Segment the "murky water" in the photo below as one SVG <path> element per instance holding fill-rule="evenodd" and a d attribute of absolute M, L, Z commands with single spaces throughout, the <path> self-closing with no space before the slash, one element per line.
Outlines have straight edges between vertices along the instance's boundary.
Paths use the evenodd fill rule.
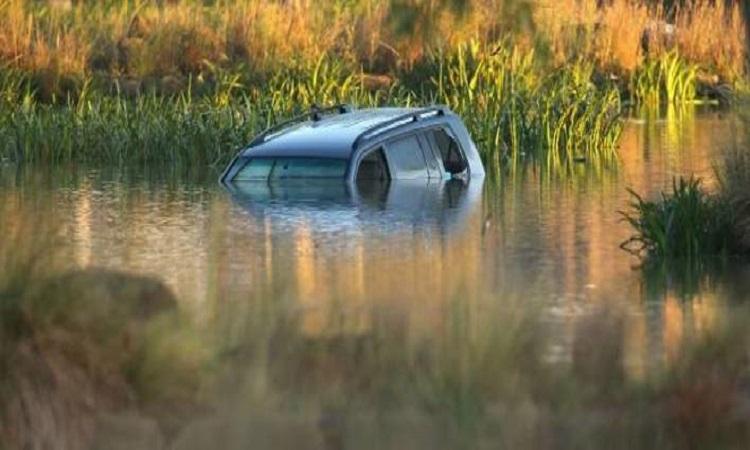
<path fill-rule="evenodd" d="M 345 336 L 363 337 L 391 333 L 410 335 L 409 341 L 449 336 L 456 304 L 473 312 L 475 319 L 467 327 L 507 310 L 523 307 L 545 317 L 554 345 L 544 350 L 549 361 L 568 361 L 576 320 L 603 305 L 615 305 L 625 311 L 623 354 L 627 374 L 636 378 L 674 358 L 684 337 L 707 328 L 750 294 L 750 268 L 730 267 L 716 273 L 644 277 L 635 259 L 618 247 L 631 233 L 617 212 L 628 207 L 627 187 L 651 197 L 668 186 L 674 176 L 688 173 L 706 177 L 710 187 L 714 164 L 734 126 L 724 113 L 709 111 L 627 123 L 621 145 L 618 169 L 587 170 L 565 177 L 548 177 L 532 169 L 494 181 L 424 185 L 399 183 L 358 192 L 338 185 L 242 186 L 230 192 L 217 185 L 212 175 L 198 178 L 75 168 L 56 170 L 3 170 L 0 200 L 10 211 L 31 213 L 39 223 L 55 223 L 63 239 L 59 249 L 68 268 L 99 267 L 155 276 L 175 293 L 180 311 L 213 347 L 234 354 L 255 353 L 250 343 L 273 319 L 279 303 L 296 318 L 288 324 L 301 342 L 327 342 Z M 233 398 L 250 405 L 253 398 L 265 406 L 295 397 L 283 383 L 247 370 L 235 382 L 198 395 L 214 407 L 203 417 L 235 416 Z M 175 432 L 183 444 L 220 434 L 233 444 L 250 439 L 229 424 L 219 433 L 213 425 L 201 421 L 204 431 Z M 304 379 L 305 366 L 287 364 L 273 379 Z M 274 400 L 265 397 L 277 381 Z M 329 377 L 345 376 L 328 367 Z M 0 219 L 13 222 L 12 213 Z M 208 359 L 224 361 L 213 353 Z"/>

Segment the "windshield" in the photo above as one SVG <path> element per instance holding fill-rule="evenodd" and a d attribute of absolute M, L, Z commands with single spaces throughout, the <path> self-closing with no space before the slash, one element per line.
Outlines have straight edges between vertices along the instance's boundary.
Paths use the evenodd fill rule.
<path fill-rule="evenodd" d="M 278 180 L 292 178 L 343 178 L 347 168 L 347 161 L 342 159 L 320 158 L 265 157 L 249 159 L 232 180 L 237 181 Z"/>

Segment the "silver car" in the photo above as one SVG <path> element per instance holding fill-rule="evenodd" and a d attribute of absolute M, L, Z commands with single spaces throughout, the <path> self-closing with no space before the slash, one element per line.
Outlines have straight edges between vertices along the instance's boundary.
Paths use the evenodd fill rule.
<path fill-rule="evenodd" d="M 220 183 L 227 184 L 248 181 L 262 181 L 271 182 L 289 179 L 339 179 L 358 184 L 366 181 L 467 179 L 484 176 L 484 169 L 476 147 L 460 118 L 443 105 L 424 108 L 379 108 L 355 109 L 347 105 L 339 105 L 331 108 L 316 109 L 270 128 L 259 135 L 233 159 L 221 176 Z"/>

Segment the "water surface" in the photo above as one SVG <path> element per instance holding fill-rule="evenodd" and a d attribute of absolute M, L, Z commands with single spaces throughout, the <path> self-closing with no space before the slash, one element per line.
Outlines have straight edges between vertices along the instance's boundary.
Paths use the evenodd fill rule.
<path fill-rule="evenodd" d="M 464 183 L 397 183 L 360 190 L 340 186 L 243 184 L 230 192 L 217 184 L 213 175 L 190 177 L 147 171 L 71 168 L 55 170 L 3 168 L 0 201 L 10 206 L 2 220 L 12 222 L 15 214 L 28 213 L 38 222 L 54 224 L 61 237 L 53 250 L 65 255 L 63 266 L 70 269 L 96 267 L 152 276 L 163 281 L 176 296 L 179 311 L 210 344 L 209 358 L 220 364 L 227 354 L 249 361 L 257 357 L 252 342 L 263 329 L 273 342 L 279 305 L 295 319 L 283 326 L 303 343 L 396 334 L 409 336 L 406 342 L 444 341 L 453 331 L 457 305 L 467 311 L 466 331 L 508 311 L 526 308 L 549 324 L 552 345 L 544 349 L 546 359 L 564 364 L 569 361 L 576 320 L 607 304 L 624 311 L 623 356 L 628 377 L 640 377 L 674 359 L 685 336 L 701 332 L 746 299 L 750 269 L 732 266 L 715 273 L 668 274 L 645 277 L 636 267 L 639 261 L 618 247 L 632 233 L 617 212 L 627 208 L 629 187 L 649 198 L 668 187 L 674 176 L 694 174 L 705 178 L 710 189 L 714 166 L 735 126 L 723 111 L 690 112 L 628 122 L 621 141 L 619 167 L 594 170 L 583 164 L 567 176 L 549 176 L 532 167 L 494 179 Z M 236 403 L 255 404 L 250 399 L 262 398 L 263 407 L 304 397 L 278 380 L 304 380 L 304 365 L 286 364 L 273 375 L 244 372 L 235 386 L 201 391 L 200 397 L 214 406 L 196 417 L 236 416 Z M 249 439 L 230 425 L 227 433 L 200 422 L 209 431 L 175 431 L 175 440 L 190 449 L 191 436 L 220 434 L 236 444 Z M 301 400 L 297 410 L 303 418 L 308 404 Z M 329 398 L 313 386 L 313 396 Z M 334 380 L 338 369 L 328 368 Z"/>

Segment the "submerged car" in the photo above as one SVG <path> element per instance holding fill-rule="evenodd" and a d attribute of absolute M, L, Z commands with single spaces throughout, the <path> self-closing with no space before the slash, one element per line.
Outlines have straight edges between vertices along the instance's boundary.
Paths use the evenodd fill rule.
<path fill-rule="evenodd" d="M 374 180 L 420 180 L 483 177 L 484 169 L 476 147 L 460 118 L 444 106 L 420 108 L 380 108 L 356 109 L 345 104 L 325 109 L 314 109 L 268 129 L 259 135 L 233 159 L 221 176 L 220 181 L 225 184 L 247 181 L 273 181 L 289 179 L 339 179 L 352 183 Z"/>

